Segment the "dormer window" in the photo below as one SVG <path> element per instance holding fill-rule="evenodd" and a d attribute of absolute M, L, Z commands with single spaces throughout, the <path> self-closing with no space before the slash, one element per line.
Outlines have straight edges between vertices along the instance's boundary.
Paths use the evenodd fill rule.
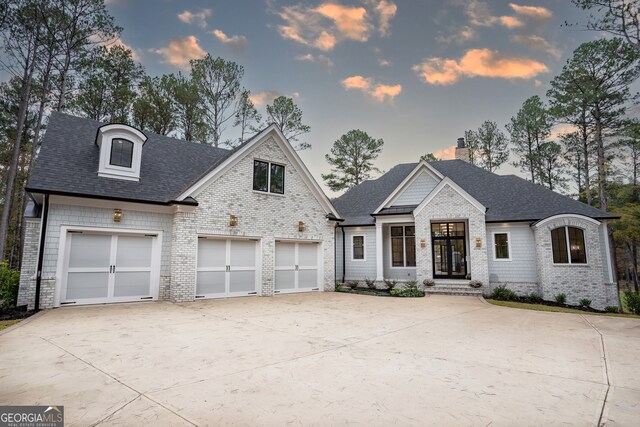
<path fill-rule="evenodd" d="M 147 139 L 146 135 L 137 129 L 130 126 L 119 124 L 109 124 L 101 127 L 98 132 L 96 143 L 100 148 L 100 158 L 98 170 L 98 176 L 113 178 L 138 181 L 140 178 L 140 174 L 142 154 L 142 148 Z"/>
<path fill-rule="evenodd" d="M 131 168 L 132 164 L 133 150 L 134 146 L 133 142 L 129 141 L 125 139 L 117 138 L 119 139 L 113 139 L 111 146 L 110 165 L 128 168 Z"/>

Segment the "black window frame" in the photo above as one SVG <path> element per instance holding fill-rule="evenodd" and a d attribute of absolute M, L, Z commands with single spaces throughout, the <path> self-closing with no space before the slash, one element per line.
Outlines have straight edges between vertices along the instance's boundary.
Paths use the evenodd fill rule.
<path fill-rule="evenodd" d="M 131 169 L 133 164 L 133 160 L 135 145 L 132 141 L 124 138 L 113 138 L 111 141 L 110 153 L 109 164 L 111 166 L 119 167 L 129 169 Z M 113 162 L 114 160 L 113 155 L 114 157 L 114 148 L 116 141 L 122 141 L 130 144 L 131 147 L 129 161 L 128 167 L 121 164 L 117 164 Z M 122 155 L 120 155 L 120 156 L 122 160 Z"/>
<path fill-rule="evenodd" d="M 552 258 L 553 264 L 560 265 L 587 265 L 588 263 L 585 238 L 584 234 L 585 230 L 579 227 L 569 226 L 561 226 L 555 228 L 550 231 L 551 236 Z M 573 248 L 574 244 L 577 244 L 577 248 Z"/>
<path fill-rule="evenodd" d="M 366 259 L 365 254 L 365 236 L 363 235 L 353 235 L 352 238 L 352 260 L 357 261 L 363 261 Z M 361 252 L 360 256 L 356 257 L 356 248 L 358 248 Z M 361 239 L 361 243 L 357 245 L 356 242 L 356 238 L 360 238 Z"/>
<path fill-rule="evenodd" d="M 494 243 L 494 259 L 496 260 L 507 261 L 511 259 L 510 246 L 510 236 L 508 232 L 495 232 L 493 234 L 494 240 L 493 245 Z M 506 250 L 506 256 L 498 256 L 503 254 L 499 254 L 498 250 L 499 246 L 497 236 L 504 236 L 505 239 L 503 243 L 504 246 L 501 245 L 500 248 Z"/>
<path fill-rule="evenodd" d="M 390 226 L 391 256 L 391 268 L 414 268 L 417 266 L 416 261 L 415 234 L 415 225 L 395 225 Z M 396 265 L 396 260 L 394 257 L 394 242 L 400 241 L 402 249 L 402 265 Z M 393 229 L 402 229 L 402 235 L 393 235 Z M 407 229 L 413 229 L 412 234 L 407 233 Z M 413 261 L 411 264 L 409 255 L 411 255 Z"/>
<path fill-rule="evenodd" d="M 279 163 L 269 162 L 262 160 L 254 159 L 253 172 L 253 190 L 266 193 L 285 195 L 285 183 L 286 169 L 285 165 Z M 266 171 L 267 175 L 266 180 L 266 189 L 260 188 L 256 185 L 256 169 L 258 165 L 262 165 L 266 166 Z M 282 176 L 281 191 L 278 192 L 279 188 L 275 187 L 272 181 L 272 176 L 275 174 L 273 169 L 281 168 L 282 172 Z"/>

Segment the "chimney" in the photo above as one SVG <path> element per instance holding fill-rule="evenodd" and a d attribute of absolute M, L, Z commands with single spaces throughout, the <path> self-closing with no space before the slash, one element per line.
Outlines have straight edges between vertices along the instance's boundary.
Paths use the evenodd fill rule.
<path fill-rule="evenodd" d="M 457 143 L 457 145 L 455 151 L 455 159 L 458 160 L 462 160 L 468 162 L 469 162 L 469 149 L 466 147 L 464 138 L 458 138 Z"/>

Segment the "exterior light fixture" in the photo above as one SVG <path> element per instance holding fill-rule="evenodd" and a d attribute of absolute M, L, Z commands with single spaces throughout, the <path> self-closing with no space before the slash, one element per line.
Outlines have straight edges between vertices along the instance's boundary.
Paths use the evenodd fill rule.
<path fill-rule="evenodd" d="M 481 248 L 482 246 L 482 239 L 479 237 L 478 236 L 475 240 L 476 246 L 476 248 Z"/>
<path fill-rule="evenodd" d="M 421 239 L 420 242 L 420 246 L 421 248 L 425 248 L 426 247 L 426 243 L 425 239 Z"/>
<path fill-rule="evenodd" d="M 118 223 L 121 222 L 123 215 L 122 210 L 120 209 L 114 209 L 113 217 L 113 221 Z"/>
<path fill-rule="evenodd" d="M 238 219 L 236 215 L 230 215 L 229 222 L 229 227 L 233 227 L 237 226 L 238 222 Z"/>
<path fill-rule="evenodd" d="M 306 228 L 306 226 L 304 222 L 303 221 L 299 221 L 298 226 L 298 231 L 300 232 L 304 232 Z"/>

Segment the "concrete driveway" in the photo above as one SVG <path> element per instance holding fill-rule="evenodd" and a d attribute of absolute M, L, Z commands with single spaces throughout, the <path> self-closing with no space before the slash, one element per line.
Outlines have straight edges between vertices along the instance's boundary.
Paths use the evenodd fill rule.
<path fill-rule="evenodd" d="M 145 303 L 55 309 L 0 336 L 0 404 L 64 404 L 67 425 L 344 425 L 529 425 L 637 425 L 640 415 L 640 320 L 539 312 L 492 306 L 476 298 L 439 296 L 417 299 L 386 298 L 329 293 L 201 301 L 185 304 Z"/>

